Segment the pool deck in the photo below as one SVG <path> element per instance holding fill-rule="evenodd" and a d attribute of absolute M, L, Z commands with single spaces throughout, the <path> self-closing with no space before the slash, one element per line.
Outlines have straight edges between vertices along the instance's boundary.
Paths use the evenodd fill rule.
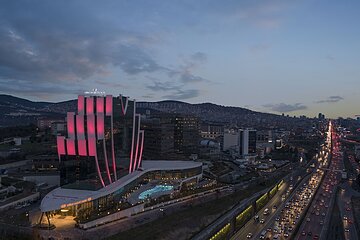
<path fill-rule="evenodd" d="M 143 185 L 133 193 L 131 195 L 128 199 L 128 200 L 130 204 L 134 204 L 142 200 L 139 199 L 140 194 L 144 192 L 157 186 L 158 185 L 165 185 L 161 183 L 163 182 L 154 180 L 145 185 Z M 172 184 L 168 184 L 174 186 L 174 187 L 172 190 L 157 192 L 153 194 L 152 195 L 152 196 L 150 197 L 155 198 L 159 196 L 169 194 L 175 190 L 178 185 L 179 184 L 176 183 Z"/>

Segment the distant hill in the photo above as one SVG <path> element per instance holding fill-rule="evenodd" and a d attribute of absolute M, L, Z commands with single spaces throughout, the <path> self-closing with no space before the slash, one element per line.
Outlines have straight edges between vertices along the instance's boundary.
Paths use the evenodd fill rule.
<path fill-rule="evenodd" d="M 224 123 L 228 123 L 235 124 L 241 127 L 259 127 L 259 126 L 267 128 L 270 127 L 274 127 L 286 125 L 284 122 L 285 119 L 292 119 L 288 122 L 292 122 L 293 119 L 274 114 L 264 113 L 253 111 L 245 108 L 219 105 L 211 103 L 190 104 L 185 102 L 168 100 L 169 101 L 149 102 L 138 102 L 137 106 L 141 108 L 153 109 L 159 111 L 171 113 L 175 113 L 184 114 L 194 115 L 205 121 L 212 122 Z"/>
<path fill-rule="evenodd" d="M 149 102 L 137 102 L 137 106 L 142 113 L 147 109 L 154 110 L 162 112 L 195 115 L 204 121 L 237 124 L 238 126 L 259 127 L 274 127 L 292 125 L 298 121 L 293 118 L 289 118 L 274 114 L 264 113 L 253 111 L 245 108 L 224 106 L 210 103 L 191 104 L 186 102 L 167 100 L 169 101 Z M 8 126 L 25 125 L 32 123 L 36 123 L 37 119 L 42 118 L 56 118 L 63 119 L 68 111 L 76 111 L 76 100 L 71 100 L 57 103 L 45 102 L 36 102 L 9 95 L 0 95 L 0 127 Z"/>
<path fill-rule="evenodd" d="M 27 125 L 31 123 L 36 123 L 38 118 L 58 118 L 60 119 L 64 117 L 64 112 L 58 111 L 52 111 L 57 104 L 48 102 L 36 102 L 17 97 L 2 94 L 0 97 L 0 127 L 8 126 Z"/>

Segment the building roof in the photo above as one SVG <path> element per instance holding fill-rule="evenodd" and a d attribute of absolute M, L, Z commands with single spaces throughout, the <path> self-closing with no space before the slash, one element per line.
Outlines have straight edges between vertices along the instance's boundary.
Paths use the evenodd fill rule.
<path fill-rule="evenodd" d="M 42 200 L 40 207 L 42 212 L 46 212 L 60 209 L 69 206 L 75 205 L 102 197 L 112 193 L 116 191 L 130 183 L 134 180 L 138 178 L 142 175 L 148 172 L 159 170 L 176 170 L 189 169 L 202 166 L 202 162 L 186 161 L 157 160 L 147 161 L 144 160 L 142 163 L 142 170 L 138 170 L 131 173 L 108 185 L 107 186 L 96 191 L 82 190 L 71 189 L 61 188 L 57 188 L 52 191 L 45 196 Z"/>

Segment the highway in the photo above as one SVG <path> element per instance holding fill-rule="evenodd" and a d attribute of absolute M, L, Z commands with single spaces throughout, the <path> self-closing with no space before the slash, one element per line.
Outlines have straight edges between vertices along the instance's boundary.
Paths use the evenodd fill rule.
<path fill-rule="evenodd" d="M 325 172 L 325 175 L 319 189 L 316 194 L 306 215 L 305 220 L 301 225 L 295 239 L 326 239 L 326 233 L 328 232 L 323 229 L 327 229 L 331 215 L 332 209 L 331 205 L 334 200 L 335 192 L 333 191 L 340 182 L 341 178 L 341 172 L 343 168 L 342 154 L 340 151 L 340 144 L 338 141 L 338 137 L 334 131 L 332 135 L 333 143 L 332 158 L 330 167 L 328 169 L 324 168 Z"/>
<path fill-rule="evenodd" d="M 328 137 L 327 141 L 327 145 L 322 148 L 317 156 L 314 167 L 309 174 L 296 185 L 291 194 L 286 197 L 278 206 L 277 210 L 272 209 L 272 213 L 265 220 L 265 224 L 255 223 L 253 219 L 243 227 L 232 239 L 270 239 L 294 239 L 293 235 L 296 228 L 306 213 L 307 208 L 310 206 L 314 198 L 315 193 L 319 186 L 325 171 L 319 169 L 322 167 L 326 167 L 329 162 L 328 152 L 327 152 L 326 148 L 330 148 L 332 138 Z M 273 202 L 270 202 L 265 208 L 271 209 Z M 260 219 L 263 218 L 263 210 L 261 210 L 259 215 Z M 330 123 L 329 130 L 329 136 L 331 136 L 330 132 L 332 128 Z M 248 234 L 252 232 L 252 236 Z M 279 200 L 277 199 L 273 201 Z"/>
<path fill-rule="evenodd" d="M 351 197 L 354 196 L 360 197 L 360 193 L 356 191 L 354 191 L 348 183 L 349 182 L 345 182 L 345 183 L 341 185 L 341 192 L 340 190 L 337 196 L 337 201 L 344 230 L 345 239 L 348 240 L 357 240 L 358 238 L 356 227 L 354 222 L 354 218 L 351 203 Z"/>
<path fill-rule="evenodd" d="M 345 239 L 348 240 L 358 239 L 358 235 L 356 229 L 352 208 L 351 199 L 352 196 L 360 197 L 360 193 L 356 191 L 352 188 L 353 180 L 349 179 L 340 185 L 341 190 L 337 193 L 337 201 L 338 207 L 340 211 L 340 216 L 341 216 L 344 233 Z M 359 164 L 357 163 L 352 155 L 348 156 L 345 153 L 344 158 L 347 157 L 351 165 L 351 172 L 359 173 Z"/>
<path fill-rule="evenodd" d="M 285 204 L 297 194 L 297 191 L 305 185 L 307 185 L 310 180 L 311 174 L 302 179 L 301 171 L 297 171 L 292 174 L 291 181 L 285 182 L 276 195 L 258 212 L 259 219 L 257 222 L 253 219 L 249 220 L 231 239 L 257 239 L 262 238 L 262 234 L 264 231 L 268 233 L 263 238 L 269 237 L 273 237 L 272 231 L 268 231 L 268 229 L 272 228 L 277 219 L 285 210 Z M 270 213 L 266 215 L 264 215 L 265 208 L 269 209 Z M 325 157 L 324 154 L 319 154 L 319 157 Z M 276 206 L 276 208 L 273 207 Z"/>
<path fill-rule="evenodd" d="M 303 214 L 306 207 L 309 204 L 311 199 L 322 176 L 322 172 L 314 172 L 308 177 L 303 180 L 296 189 L 286 202 L 282 207 L 279 214 L 276 214 L 272 221 L 265 228 L 267 231 L 265 236 L 263 236 L 264 238 L 275 239 L 284 239 L 288 238 L 292 235 L 295 228 Z"/>
<path fill-rule="evenodd" d="M 258 222 L 253 219 L 249 220 L 231 239 L 246 239 L 249 233 L 253 234 L 251 235 L 256 235 L 261 232 L 261 231 L 263 227 L 270 219 L 270 218 L 266 216 L 271 216 L 277 211 L 272 207 L 274 206 L 278 206 L 281 204 L 282 200 L 282 195 L 286 194 L 286 192 L 289 187 L 289 183 L 285 182 L 284 183 L 279 189 L 279 190 L 264 207 L 260 210 L 258 214 L 260 219 L 259 220 L 263 219 L 265 223 L 262 223 Z M 270 210 L 271 214 L 267 215 L 262 214 L 267 207 Z"/>

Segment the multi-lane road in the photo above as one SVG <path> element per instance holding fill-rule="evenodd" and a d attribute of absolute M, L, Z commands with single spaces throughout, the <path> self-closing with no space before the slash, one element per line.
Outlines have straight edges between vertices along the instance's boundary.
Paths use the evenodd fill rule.
<path fill-rule="evenodd" d="M 315 166 L 308 176 L 302 179 L 301 182 L 286 182 L 275 196 L 258 212 L 259 220 L 252 219 L 234 235 L 231 239 L 287 239 L 306 240 L 315 239 L 325 240 L 332 234 L 331 229 L 336 230 L 339 235 L 340 239 L 351 240 L 359 239 L 356 230 L 351 203 L 351 196 L 360 196 L 360 193 L 351 188 L 350 182 L 345 179 L 344 170 L 345 172 L 344 157 L 348 157 L 342 151 L 339 135 L 330 123 L 328 134 L 328 139 L 327 143 L 319 153 L 315 162 Z M 351 164 L 355 170 L 359 172 L 359 167 L 355 161 L 350 157 Z M 338 214 L 332 214 L 335 206 L 337 210 Z M 334 219 L 339 223 L 334 229 Z M 268 215 L 263 213 L 269 209 Z"/>
<path fill-rule="evenodd" d="M 322 148 L 315 160 L 313 168 L 306 177 L 302 179 L 297 176 L 293 176 L 293 182 L 289 182 L 283 185 L 283 188 L 258 212 L 259 220 L 252 219 L 230 239 L 292 239 L 302 237 L 302 235 L 295 236 L 295 230 L 301 223 L 305 219 L 311 222 L 314 217 L 324 218 L 326 216 L 325 209 L 329 208 L 329 202 L 325 202 L 325 198 L 329 198 L 330 194 L 331 188 L 328 184 L 332 180 L 334 173 L 327 175 L 328 170 L 324 170 L 328 167 L 329 161 L 329 154 L 326 148 L 330 150 L 331 142 L 332 128 L 330 123 L 327 145 Z M 322 183 L 322 179 L 326 173 L 326 177 L 326 184 Z M 305 214 L 308 212 L 312 215 L 305 218 Z M 264 215 L 265 210 L 270 212 Z M 310 207 L 311 212 L 306 210 Z M 319 226 L 323 225 L 323 224 L 317 223 Z M 308 231 L 305 236 L 307 238 Z M 318 231 L 320 235 L 321 230 Z"/>
<path fill-rule="evenodd" d="M 259 220 L 257 221 L 254 219 L 249 220 L 244 227 L 240 228 L 242 229 L 236 233 L 231 239 L 245 239 L 249 236 L 253 236 L 250 238 L 259 239 L 255 237 L 267 223 L 269 220 L 270 222 L 270 217 L 268 216 L 272 216 L 276 210 L 273 206 L 278 206 L 281 204 L 282 200 L 282 196 L 287 194 L 287 190 L 289 189 L 289 183 L 285 182 L 279 189 L 279 190 L 267 204 L 262 209 L 262 210 L 258 212 Z M 265 209 L 269 209 L 269 214 L 264 214 Z"/>

